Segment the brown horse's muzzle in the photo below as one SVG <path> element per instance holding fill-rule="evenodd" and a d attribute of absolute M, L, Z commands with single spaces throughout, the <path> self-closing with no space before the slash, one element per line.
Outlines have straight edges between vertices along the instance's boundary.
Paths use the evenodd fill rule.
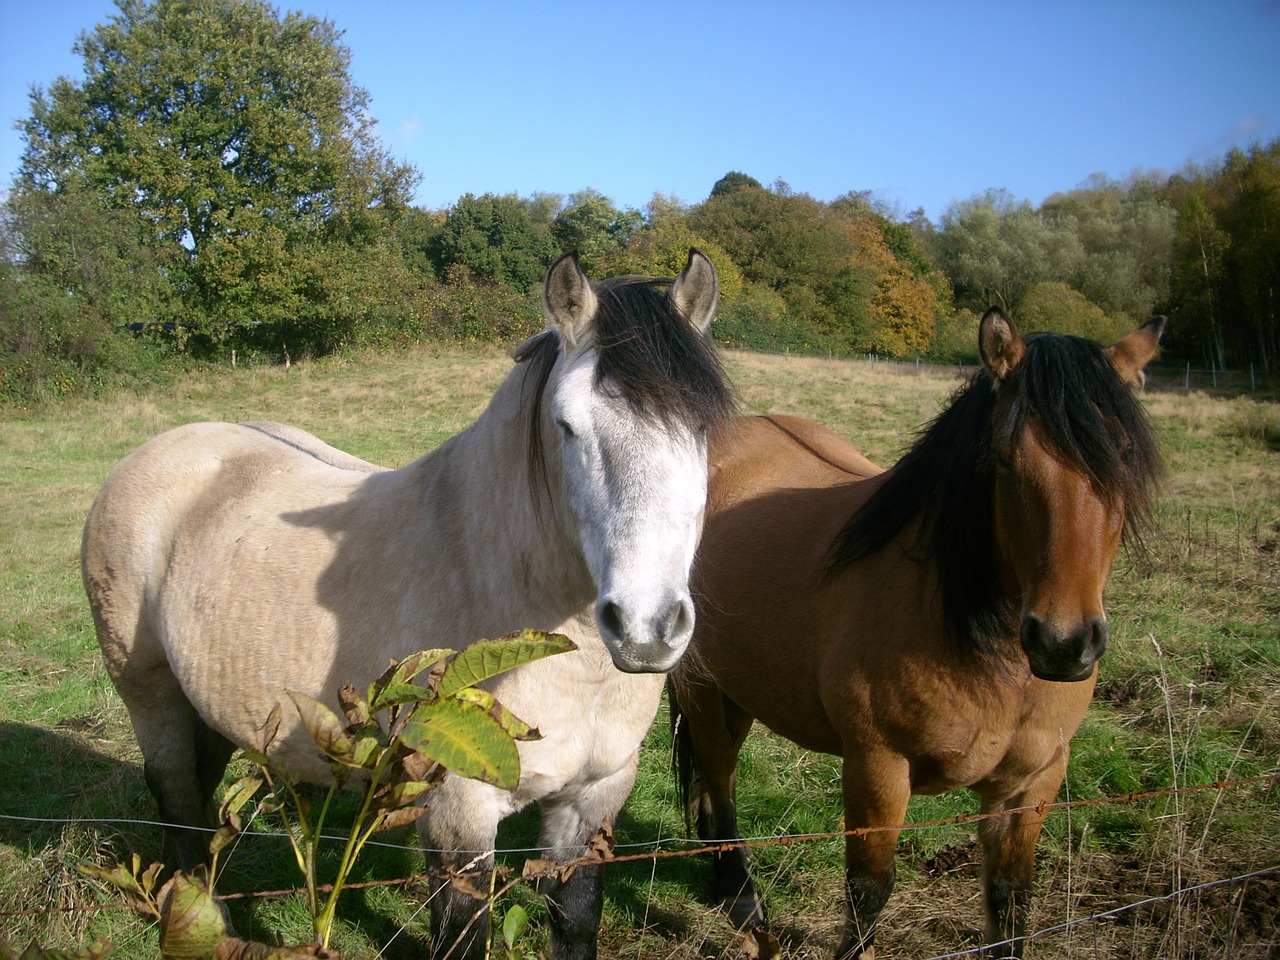
<path fill-rule="evenodd" d="M 1105 616 L 1092 617 L 1070 632 L 1060 631 L 1030 613 L 1022 618 L 1020 633 L 1021 646 L 1026 654 L 1033 674 L 1043 680 L 1058 682 L 1074 682 L 1087 679 L 1107 648 L 1108 630 Z"/>

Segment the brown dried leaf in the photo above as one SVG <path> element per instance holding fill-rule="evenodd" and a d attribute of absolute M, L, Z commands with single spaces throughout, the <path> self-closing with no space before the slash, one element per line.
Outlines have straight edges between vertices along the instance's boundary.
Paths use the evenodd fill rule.
<path fill-rule="evenodd" d="M 264 723 L 257 733 L 257 742 L 253 745 L 259 754 L 268 755 L 270 747 L 277 735 L 281 721 L 281 706 L 278 701 L 273 706 Z"/>
<path fill-rule="evenodd" d="M 374 832 L 382 832 L 412 824 L 426 812 L 426 807 L 409 806 L 389 811 L 379 822 L 375 828 Z"/>
<path fill-rule="evenodd" d="M 566 865 L 554 860 L 533 858 L 525 860 L 521 873 L 521 879 L 552 877 L 562 883 L 568 880 L 575 870 L 574 866 Z"/>
<path fill-rule="evenodd" d="M 613 859 L 616 842 L 611 830 L 611 825 L 605 824 L 590 838 L 586 846 L 584 856 L 596 861 L 608 861 Z"/>
<path fill-rule="evenodd" d="M 372 717 L 368 702 L 356 689 L 352 683 L 348 682 L 342 685 L 338 692 L 338 699 L 347 721 L 349 729 L 355 733 L 369 723 Z"/>
<path fill-rule="evenodd" d="M 740 949 L 739 960 L 782 960 L 783 955 L 780 943 L 776 937 L 761 927 L 753 927 L 744 937 Z"/>
<path fill-rule="evenodd" d="M 457 890 L 479 901 L 484 901 L 488 899 L 488 893 L 477 888 L 471 881 L 471 875 L 455 874 L 451 874 L 449 879 L 452 886 Z"/>

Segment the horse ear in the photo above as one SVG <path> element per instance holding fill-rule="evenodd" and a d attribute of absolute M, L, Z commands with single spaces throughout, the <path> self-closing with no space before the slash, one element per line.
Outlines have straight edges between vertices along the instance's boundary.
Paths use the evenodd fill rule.
<path fill-rule="evenodd" d="M 1149 320 L 1139 328 L 1104 351 L 1108 359 L 1121 378 L 1134 387 L 1141 386 L 1144 380 L 1144 368 L 1157 352 L 1160 340 L 1167 326 L 1167 317 L 1158 316 Z"/>
<path fill-rule="evenodd" d="M 571 349 L 581 342 L 589 331 L 597 308 L 597 300 L 589 281 L 579 265 L 577 252 L 571 252 L 560 257 L 549 269 L 544 287 L 543 302 L 545 312 L 552 327 L 557 330 L 567 347 Z"/>
<path fill-rule="evenodd" d="M 982 318 L 979 330 L 979 348 L 982 361 L 987 370 L 997 383 L 1003 382 L 1021 361 L 1026 351 L 1024 342 L 1014 329 L 1012 324 L 998 307 L 991 307 Z"/>
<path fill-rule="evenodd" d="M 714 264 L 706 255 L 691 247 L 685 268 L 672 286 L 670 297 L 675 306 L 699 332 L 705 332 L 714 316 L 718 300 L 718 281 Z"/>

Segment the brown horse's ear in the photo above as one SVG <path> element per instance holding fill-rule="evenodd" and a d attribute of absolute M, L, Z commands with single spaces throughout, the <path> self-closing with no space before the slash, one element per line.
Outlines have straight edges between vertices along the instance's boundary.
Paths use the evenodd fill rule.
<path fill-rule="evenodd" d="M 998 307 L 991 307 L 982 318 L 979 330 L 979 348 L 982 361 L 986 369 L 997 383 L 1003 382 L 1021 361 L 1026 351 L 1025 345 L 1014 329 L 1012 324 Z"/>
<path fill-rule="evenodd" d="M 569 350 L 575 347 L 588 335 L 597 307 L 597 299 L 585 274 L 581 269 L 576 251 L 562 256 L 551 266 L 544 285 L 543 302 L 545 312 L 552 327 L 557 330 Z"/>
<path fill-rule="evenodd" d="M 1154 356 L 1158 350 L 1160 340 L 1167 326 L 1167 317 L 1157 316 L 1146 322 L 1137 330 L 1122 339 L 1104 351 L 1108 359 L 1121 378 L 1132 386 L 1137 387 L 1144 382 L 1144 367 Z"/>
<path fill-rule="evenodd" d="M 705 332 L 715 314 L 718 300 L 718 281 L 714 264 L 706 255 L 691 247 L 685 268 L 673 284 L 670 295 L 672 302 L 682 315 L 686 317 L 699 332 Z"/>

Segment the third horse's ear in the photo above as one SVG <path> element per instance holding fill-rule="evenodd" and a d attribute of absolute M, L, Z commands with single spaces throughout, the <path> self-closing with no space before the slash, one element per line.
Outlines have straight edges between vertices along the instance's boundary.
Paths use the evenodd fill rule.
<path fill-rule="evenodd" d="M 991 307 L 981 319 L 979 331 L 979 348 L 982 361 L 988 372 L 997 383 L 1001 383 L 1011 374 L 1026 353 L 1025 344 L 1014 328 L 1011 322 L 998 307 Z"/>
<path fill-rule="evenodd" d="M 1138 329 L 1104 351 L 1108 359 L 1121 378 L 1132 386 L 1139 386 L 1143 381 L 1143 372 L 1146 365 L 1157 353 L 1160 341 L 1167 325 L 1167 317 L 1157 316 L 1146 322 Z"/>

